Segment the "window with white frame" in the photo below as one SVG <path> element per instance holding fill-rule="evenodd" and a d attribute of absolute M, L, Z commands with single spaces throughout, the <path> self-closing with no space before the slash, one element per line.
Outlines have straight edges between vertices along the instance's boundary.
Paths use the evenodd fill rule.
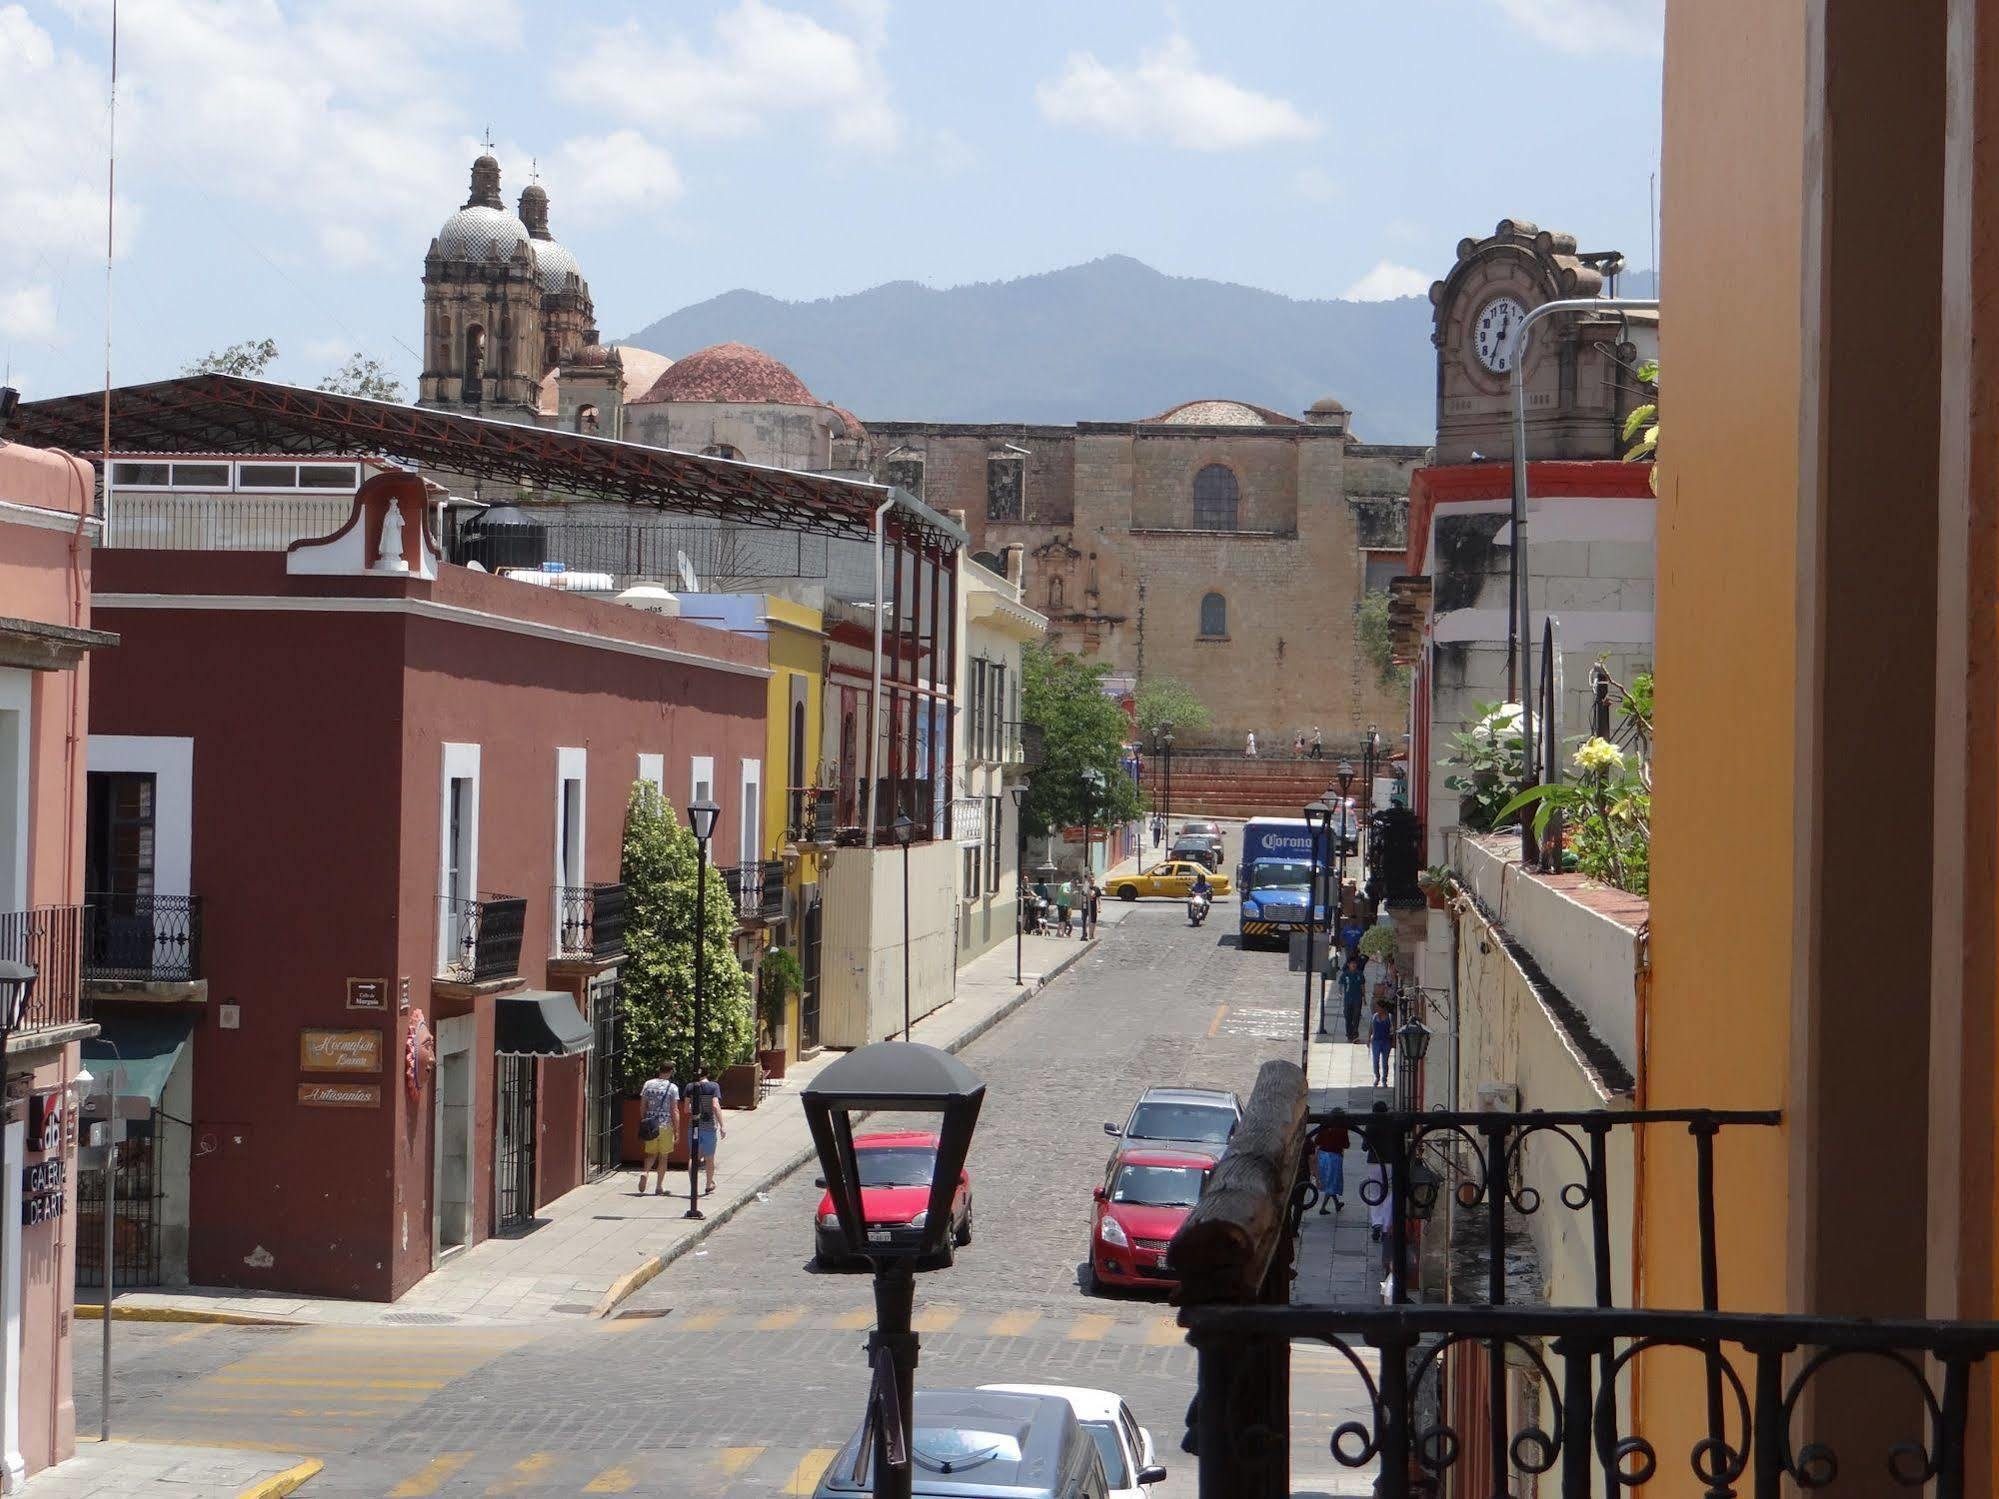
<path fill-rule="evenodd" d="M 32 750 L 32 676 L 26 669 L 0 669 L 0 911 L 19 911 L 29 906 L 27 856 L 30 832 L 30 796 L 29 773 Z"/>
<path fill-rule="evenodd" d="M 739 862 L 746 865 L 760 862 L 762 857 L 762 807 L 761 760 L 746 759 L 742 762 L 739 837 Z"/>
<path fill-rule="evenodd" d="M 640 753 L 637 757 L 637 780 L 650 783 L 663 797 L 666 793 L 664 766 L 665 758 L 663 754 L 649 753 Z"/>
<path fill-rule="evenodd" d="M 985 723 L 987 707 L 986 695 L 988 662 L 982 657 L 972 660 L 971 667 L 969 743 L 970 759 L 977 760 L 986 758 Z"/>
<path fill-rule="evenodd" d="M 477 926 L 475 905 L 478 885 L 480 745 L 446 742 L 442 747 L 440 798 L 440 860 L 439 871 L 438 972 L 445 975 L 460 967 L 470 971 Z"/>
<path fill-rule="evenodd" d="M 691 760 L 690 793 L 688 807 L 697 802 L 714 801 L 715 779 L 715 762 L 713 756 L 693 756 Z"/>
<path fill-rule="evenodd" d="M 556 888 L 552 936 L 556 953 L 586 950 L 588 905 L 585 889 L 587 884 L 585 857 L 587 752 L 584 748 L 558 748 L 555 795 L 554 884 Z"/>
<path fill-rule="evenodd" d="M 968 846 L 963 849 L 964 869 L 963 873 L 964 899 L 970 900 L 979 898 L 981 894 L 982 850 L 979 846 Z"/>

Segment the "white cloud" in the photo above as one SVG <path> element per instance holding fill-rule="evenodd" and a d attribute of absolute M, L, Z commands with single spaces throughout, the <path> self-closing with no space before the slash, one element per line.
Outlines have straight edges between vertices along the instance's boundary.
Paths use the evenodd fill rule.
<path fill-rule="evenodd" d="M 658 40 L 634 23 L 599 30 L 581 50 L 556 68 L 552 81 L 556 94 L 578 104 L 608 108 L 627 122 L 695 136 L 737 136 L 760 132 L 781 116 L 801 116 L 820 121 L 835 142 L 871 149 L 888 149 L 897 143 L 902 122 L 887 101 L 887 84 L 879 60 L 885 15 L 880 4 L 850 5 L 857 33 L 840 32 L 807 16 L 756 0 L 744 0 L 714 20 L 712 45 L 704 50 L 679 36 Z"/>
<path fill-rule="evenodd" d="M 56 308 L 52 290 L 46 285 L 33 284 L 11 290 L 0 290 L 0 338 L 53 341 L 57 332 Z"/>
<path fill-rule="evenodd" d="M 1663 0 L 1493 0 L 1510 21 L 1539 42 L 1570 54 L 1617 53 L 1652 56 L 1661 54 L 1663 38 Z"/>
<path fill-rule="evenodd" d="M 1194 44 L 1177 33 L 1157 47 L 1142 52 L 1134 66 L 1110 67 L 1088 52 L 1071 53 L 1061 74 L 1038 85 L 1036 96 L 1042 115 L 1053 123 L 1094 129 L 1131 139 L 1156 140 L 1186 150 L 1224 151 L 1313 138 L 1321 128 L 1284 99 L 1251 91 L 1219 75 L 1201 70 Z"/>
<path fill-rule="evenodd" d="M 1383 259 L 1339 295 L 1342 300 L 1368 302 L 1426 295 L 1434 278 L 1420 270 Z"/>
<path fill-rule="evenodd" d="M 560 209 L 564 219 L 587 223 L 616 220 L 637 213 L 655 212 L 679 198 L 683 184 L 671 155 L 635 130 L 621 129 L 599 137 L 579 136 L 561 143 L 554 158 L 561 192 Z"/>

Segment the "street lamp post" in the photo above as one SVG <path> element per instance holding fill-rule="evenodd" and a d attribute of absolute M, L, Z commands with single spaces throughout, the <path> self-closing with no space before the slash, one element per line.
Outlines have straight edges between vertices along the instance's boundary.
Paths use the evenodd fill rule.
<path fill-rule="evenodd" d="M 687 811 L 689 825 L 697 841 L 697 874 L 694 949 L 695 1005 L 693 1079 L 700 1079 L 705 1049 L 705 999 L 706 965 L 705 897 L 708 850 L 720 809 L 713 801 L 704 799 L 690 804 Z M 689 1109 L 688 1158 L 689 1204 L 684 1217 L 697 1220 L 706 1217 L 698 1207 L 699 1177 L 702 1162 L 699 1131 L 693 1126 L 693 1112 Z"/>
<path fill-rule="evenodd" d="M 1023 956 L 1026 893 L 1025 868 L 1026 837 L 1024 818 L 1024 802 L 1028 787 L 1018 784 L 1009 789 L 1016 818 L 1016 987 L 1024 983 L 1022 966 Z"/>
<path fill-rule="evenodd" d="M 1093 875 L 1094 818 L 1097 802 L 1106 783 L 1101 771 L 1091 768 L 1082 772 L 1080 779 L 1085 787 L 1086 833 L 1084 855 L 1084 870 L 1086 877 Z"/>
<path fill-rule="evenodd" d="M 903 895 L 903 1005 L 904 1015 L 903 1042 L 910 1040 L 911 1013 L 910 942 L 910 889 L 909 850 L 915 826 L 907 813 L 900 813 L 892 826 L 892 832 L 902 851 Z"/>
<path fill-rule="evenodd" d="M 941 1264 L 955 1226 L 954 1205 L 986 1086 L 954 1056 L 921 1044 L 875 1044 L 861 1047 L 830 1065 L 803 1090 L 802 1103 L 825 1183 L 833 1201 L 836 1226 L 849 1257 L 869 1260 L 874 1268 L 875 1328 L 867 1343 L 872 1375 L 866 1428 L 872 1435 L 872 1492 L 876 1499 L 908 1499 L 912 1489 L 913 1396 L 920 1341 L 913 1328 L 914 1270 Z M 877 1110 L 930 1113 L 940 1117 L 926 1209 L 914 1221 L 914 1233 L 869 1225 L 853 1136 L 854 1116 Z"/>
<path fill-rule="evenodd" d="M 1171 835 L 1171 757 L 1174 740 L 1172 725 L 1169 721 L 1161 724 L 1159 731 L 1160 742 L 1163 747 L 1163 813 L 1164 833 Z"/>
<path fill-rule="evenodd" d="M 1305 906 L 1304 1003 L 1301 1043 L 1301 1069 L 1305 1070 L 1309 1083 L 1309 1066 L 1314 968 L 1313 954 L 1320 886 L 1320 842 L 1331 822 L 1334 810 L 1322 799 L 1307 805 L 1302 811 L 1308 826 L 1308 881 Z M 1322 994 L 1320 1032 L 1325 1032 Z"/>

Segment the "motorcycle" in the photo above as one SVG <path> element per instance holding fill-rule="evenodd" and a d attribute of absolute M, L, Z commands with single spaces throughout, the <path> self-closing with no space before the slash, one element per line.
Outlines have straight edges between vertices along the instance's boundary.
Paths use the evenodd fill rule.
<path fill-rule="evenodd" d="M 1187 910 L 1190 926 L 1198 928 L 1204 923 L 1210 907 L 1210 900 L 1205 894 L 1196 893 L 1189 897 Z"/>

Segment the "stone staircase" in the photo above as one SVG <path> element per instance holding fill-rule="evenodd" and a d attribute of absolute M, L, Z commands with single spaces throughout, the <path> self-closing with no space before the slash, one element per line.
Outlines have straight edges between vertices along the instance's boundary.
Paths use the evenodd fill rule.
<path fill-rule="evenodd" d="M 1235 818 L 1258 816 L 1301 816 L 1302 808 L 1334 787 L 1338 758 L 1330 755 L 1320 761 L 1294 759 L 1287 750 L 1283 757 L 1249 759 L 1236 752 L 1177 752 L 1173 755 L 1171 809 L 1175 824 L 1188 815 Z M 1148 758 L 1142 784 L 1154 807 L 1159 806 L 1163 789 L 1159 757 Z M 1364 800 L 1365 790 L 1356 774 L 1351 794 Z"/>

